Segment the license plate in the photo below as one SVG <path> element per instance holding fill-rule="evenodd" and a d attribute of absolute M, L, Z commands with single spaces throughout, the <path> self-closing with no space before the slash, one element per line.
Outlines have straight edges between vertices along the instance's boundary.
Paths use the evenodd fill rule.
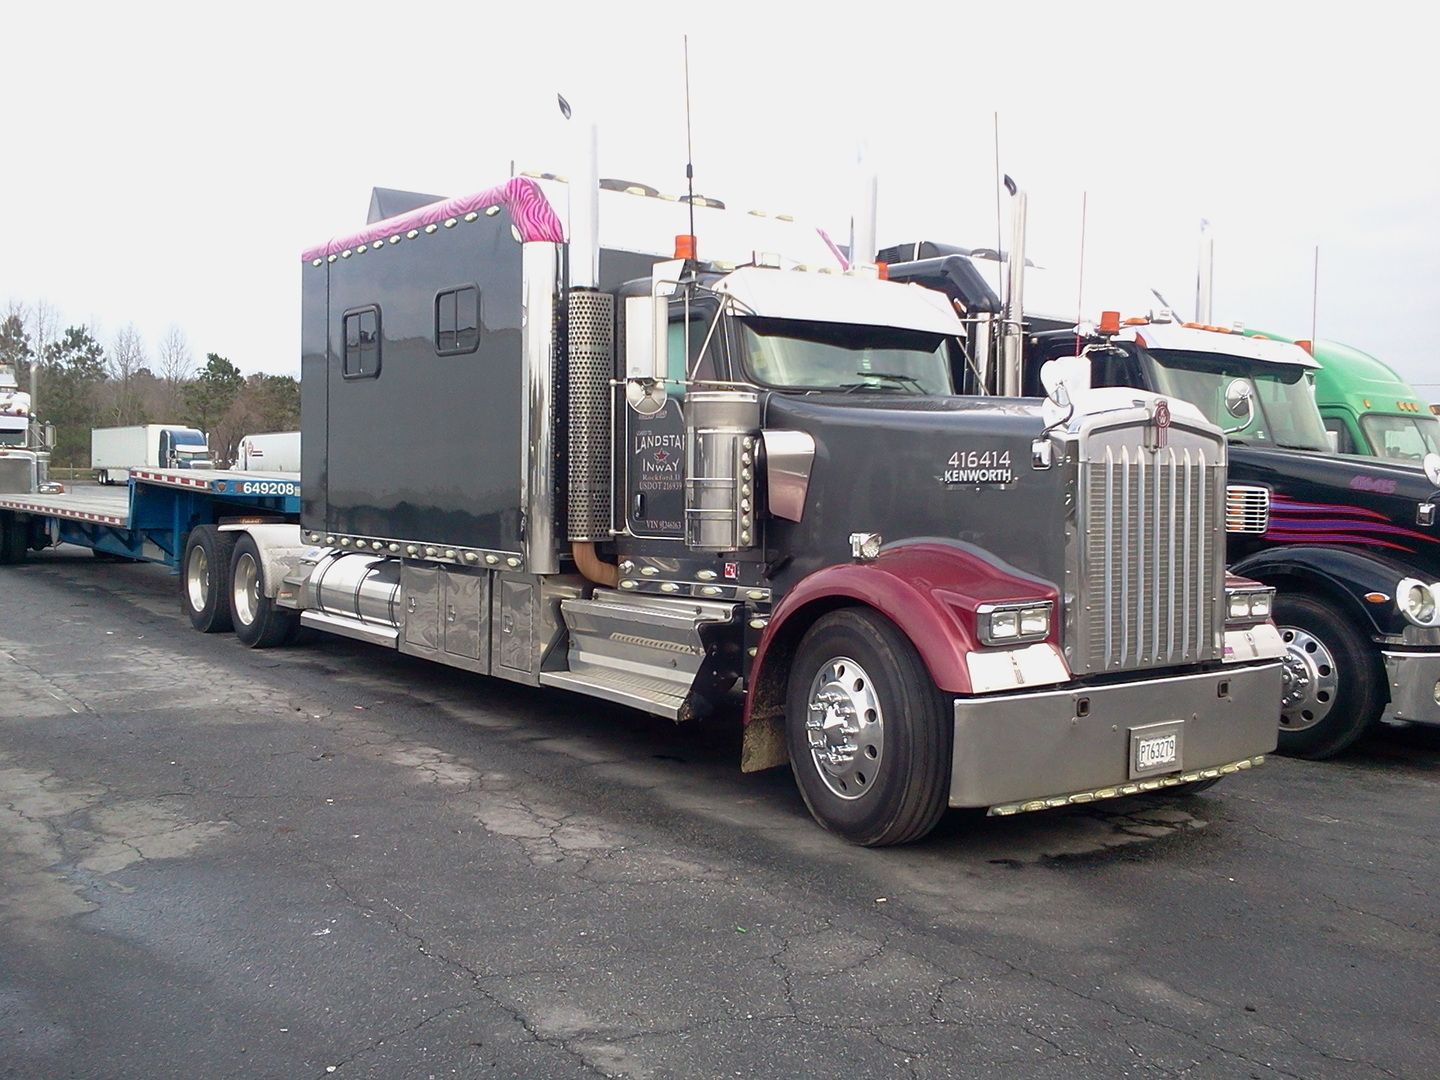
<path fill-rule="evenodd" d="M 1183 720 L 1142 726 L 1130 729 L 1129 779 L 1134 779 L 1177 771 L 1183 767 Z"/>

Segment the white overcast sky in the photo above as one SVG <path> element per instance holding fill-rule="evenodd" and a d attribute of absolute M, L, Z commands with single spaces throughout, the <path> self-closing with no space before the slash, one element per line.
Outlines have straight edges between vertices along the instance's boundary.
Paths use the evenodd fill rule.
<path fill-rule="evenodd" d="M 968 2 L 611 4 L 451 2 L 55 3 L 28 1 L 0 8 L 3 240 L 0 244 L 0 303 L 48 301 L 66 324 L 89 322 L 104 342 L 133 321 L 153 352 L 170 323 L 183 328 L 198 358 L 218 351 L 246 371 L 298 374 L 298 254 L 304 247 L 363 225 L 372 185 L 454 195 L 481 190 L 525 168 L 568 172 L 567 126 L 554 104 L 557 90 L 600 123 L 601 172 L 682 193 L 685 157 L 683 35 L 689 33 L 696 190 L 738 207 L 794 213 L 844 239 L 855 203 L 857 144 L 879 176 L 878 238 L 882 245 L 925 238 L 976 246 L 996 243 L 995 128 L 998 113 L 1000 167 L 1029 191 L 1029 256 L 1065 281 L 1090 317 L 1141 287 L 1157 287 L 1186 318 L 1193 316 L 1199 220 L 1210 220 L 1216 245 L 1214 319 L 1310 336 L 1314 255 L 1319 247 L 1317 333 L 1375 353 L 1440 401 L 1440 365 L 1427 322 L 1440 314 L 1440 132 L 1431 30 L 1416 22 L 1424 7 L 1376 0 L 1364 5 L 1273 3 Z M 1086 207 L 1083 293 L 1079 274 L 1082 198 Z"/>

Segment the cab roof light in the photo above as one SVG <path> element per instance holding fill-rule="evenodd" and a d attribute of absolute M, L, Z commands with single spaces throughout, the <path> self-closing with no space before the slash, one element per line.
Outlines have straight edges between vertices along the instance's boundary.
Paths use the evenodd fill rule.
<path fill-rule="evenodd" d="M 681 234 L 675 236 L 675 243 L 674 258 L 692 260 L 696 258 L 696 236 L 688 234 Z"/>
<path fill-rule="evenodd" d="M 1099 333 L 1112 335 L 1119 332 L 1121 325 L 1119 311 L 1102 311 L 1098 329 Z"/>

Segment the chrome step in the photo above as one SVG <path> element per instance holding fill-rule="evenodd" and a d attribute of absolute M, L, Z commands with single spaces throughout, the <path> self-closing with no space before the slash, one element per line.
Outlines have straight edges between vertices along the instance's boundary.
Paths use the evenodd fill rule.
<path fill-rule="evenodd" d="M 722 601 L 642 596 L 600 589 L 588 599 L 576 598 L 560 602 L 561 616 L 570 636 L 566 672 L 541 672 L 541 685 L 562 686 L 674 719 L 706 713 L 731 681 L 720 672 L 735 665 L 720 654 L 727 627 L 737 627 L 741 605 Z"/>
<path fill-rule="evenodd" d="M 616 670 L 593 669 L 583 673 L 569 672 L 540 672 L 539 684 L 578 692 L 674 720 L 681 719 L 689 690 L 678 693 L 673 683 Z"/>

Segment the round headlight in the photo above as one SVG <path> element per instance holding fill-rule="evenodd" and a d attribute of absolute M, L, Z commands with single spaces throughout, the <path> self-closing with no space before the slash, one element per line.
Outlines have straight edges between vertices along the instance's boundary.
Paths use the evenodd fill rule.
<path fill-rule="evenodd" d="M 1429 585 L 1413 578 L 1408 578 L 1401 581 L 1397 589 L 1397 601 L 1402 611 L 1412 622 L 1422 626 L 1428 626 L 1434 623 L 1437 609 L 1435 595 Z"/>

